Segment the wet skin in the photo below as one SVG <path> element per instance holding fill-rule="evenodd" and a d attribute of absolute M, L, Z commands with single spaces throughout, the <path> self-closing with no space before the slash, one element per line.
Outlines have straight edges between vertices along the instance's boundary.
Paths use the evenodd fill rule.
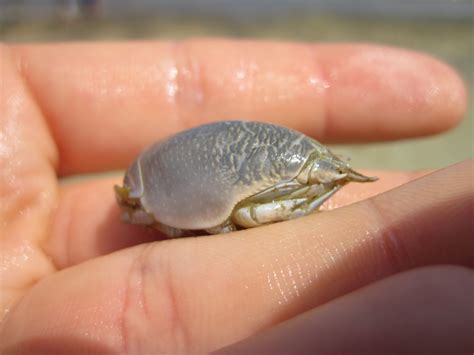
<path fill-rule="evenodd" d="M 470 316 L 465 295 L 472 291 L 472 260 L 473 161 L 467 161 L 430 174 L 407 172 L 362 171 L 381 180 L 372 184 L 347 186 L 325 208 L 345 207 L 322 214 L 235 233 L 231 238 L 222 235 L 164 241 L 154 232 L 121 223 L 111 186 L 120 182 L 120 176 L 61 184 L 58 179 L 76 174 L 125 168 L 137 153 L 152 142 L 198 124 L 235 117 L 264 120 L 295 128 L 323 142 L 390 140 L 437 133 L 456 125 L 466 110 L 466 96 L 461 80 L 448 66 L 422 54 L 392 48 L 363 45 L 324 45 L 218 40 L 195 40 L 182 42 L 10 45 L 1 46 L 2 106 L 0 152 L 0 236 L 1 240 L 0 297 L 2 353 L 77 352 L 102 353 L 195 353 L 213 351 L 256 335 L 254 346 L 285 339 L 303 341 L 293 329 L 336 325 L 341 316 L 360 309 L 356 319 L 366 319 L 366 337 L 355 336 L 361 324 L 348 324 L 343 330 L 354 339 L 350 349 L 377 347 L 373 339 L 394 343 L 412 330 L 406 326 L 382 338 L 370 324 L 379 324 L 370 310 L 360 307 L 360 298 L 373 297 L 406 311 L 387 314 L 386 324 L 400 320 L 418 306 L 415 289 L 393 303 L 393 288 L 409 290 L 414 284 L 428 283 L 437 275 L 439 283 L 430 283 L 426 297 L 441 295 L 443 290 L 453 297 L 437 297 L 435 310 L 425 309 L 433 324 L 443 324 L 444 314 L 438 310 L 451 309 L 456 318 L 438 329 L 417 329 L 433 335 L 424 352 L 455 344 L 471 351 L 463 332 Z M 321 323 L 297 322 L 304 313 L 315 316 Z M 340 339 L 326 338 L 325 350 L 338 346 Z M 404 270 L 410 274 L 394 280 L 389 278 Z M 274 332 L 263 338 L 256 334 L 263 330 Z M 440 271 L 438 264 L 457 265 Z M 430 269 L 425 274 L 418 269 L 424 265 Z M 305 336 L 308 347 L 314 339 Z"/>

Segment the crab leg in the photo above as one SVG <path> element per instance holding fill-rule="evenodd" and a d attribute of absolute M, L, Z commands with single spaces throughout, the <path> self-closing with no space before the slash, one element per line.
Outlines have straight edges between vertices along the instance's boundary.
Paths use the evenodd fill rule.
<path fill-rule="evenodd" d="M 308 214 L 315 210 L 319 207 L 328 199 L 342 187 L 342 185 L 336 185 L 336 186 L 320 195 L 308 198 L 296 198 L 284 200 L 274 201 L 266 203 L 256 204 L 251 204 L 241 207 L 234 211 L 232 218 L 233 222 L 238 225 L 245 228 L 249 228 L 274 222 L 287 220 L 303 216 Z"/>

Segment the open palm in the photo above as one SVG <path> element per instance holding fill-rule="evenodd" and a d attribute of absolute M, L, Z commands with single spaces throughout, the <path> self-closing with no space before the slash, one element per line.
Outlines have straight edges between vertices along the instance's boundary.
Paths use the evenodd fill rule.
<path fill-rule="evenodd" d="M 0 347 L 7 352 L 194 353 L 213 351 L 246 338 L 342 296 L 401 271 L 437 264 L 472 266 L 474 243 L 472 238 L 473 164 L 469 161 L 410 182 L 422 174 L 367 172 L 380 177 L 378 183 L 345 187 L 325 208 L 349 205 L 330 212 L 227 235 L 159 241 L 158 233 L 121 223 L 112 188 L 120 179 L 119 175 L 58 184 L 58 177 L 124 168 L 143 147 L 170 134 L 209 121 L 237 118 L 271 121 L 298 129 L 324 142 L 385 140 L 436 133 L 455 125 L 465 111 L 465 93 L 461 82 L 448 66 L 426 56 L 402 50 L 365 45 L 318 45 L 217 40 L 197 40 L 179 43 L 167 42 L 2 46 L 1 51 L 0 217 L 1 259 Z"/>

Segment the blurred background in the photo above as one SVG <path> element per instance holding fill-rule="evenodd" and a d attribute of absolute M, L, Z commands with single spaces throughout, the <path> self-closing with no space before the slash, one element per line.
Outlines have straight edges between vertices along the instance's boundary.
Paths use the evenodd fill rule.
<path fill-rule="evenodd" d="M 0 0 L 0 40 L 8 42 L 20 42 L 121 39 L 177 39 L 195 36 L 220 36 L 325 42 L 342 41 L 354 41 L 373 42 L 404 47 L 428 53 L 443 60 L 453 66 L 463 78 L 469 90 L 469 102 L 473 103 L 474 81 L 474 0 L 242 0 L 132 0 Z M 457 128 L 438 136 L 386 143 L 331 146 L 335 152 L 351 158 L 354 166 L 375 169 L 422 169 L 443 167 L 474 156 L 474 114 L 471 105 L 465 119 Z"/>

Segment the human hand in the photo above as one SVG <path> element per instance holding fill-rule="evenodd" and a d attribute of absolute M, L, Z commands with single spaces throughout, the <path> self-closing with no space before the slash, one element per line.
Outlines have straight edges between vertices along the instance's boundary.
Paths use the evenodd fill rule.
<path fill-rule="evenodd" d="M 399 272 L 436 264 L 451 264 L 472 267 L 474 245 L 472 236 L 473 164 L 471 160 L 413 181 L 419 174 L 399 172 L 366 172 L 381 177 L 377 183 L 347 186 L 332 199 L 329 208 L 362 201 L 337 210 L 228 235 L 154 242 L 158 234 L 140 227 L 121 224 L 112 188 L 121 178 L 110 176 L 58 185 L 58 177 L 124 168 L 144 146 L 180 130 L 208 121 L 235 118 L 266 120 L 295 128 L 326 142 L 383 140 L 430 134 L 452 127 L 464 114 L 466 103 L 462 82 L 448 67 L 430 58 L 402 50 L 364 45 L 306 45 L 274 43 L 199 40 L 180 43 L 155 42 L 3 46 L 1 56 L 2 63 L 1 188 L 1 350 L 5 353 L 85 353 L 198 353 L 216 350 L 270 328 L 307 311 L 321 312 L 323 302 L 343 302 L 344 295 Z M 284 323 L 284 332 L 295 323 Z"/>

